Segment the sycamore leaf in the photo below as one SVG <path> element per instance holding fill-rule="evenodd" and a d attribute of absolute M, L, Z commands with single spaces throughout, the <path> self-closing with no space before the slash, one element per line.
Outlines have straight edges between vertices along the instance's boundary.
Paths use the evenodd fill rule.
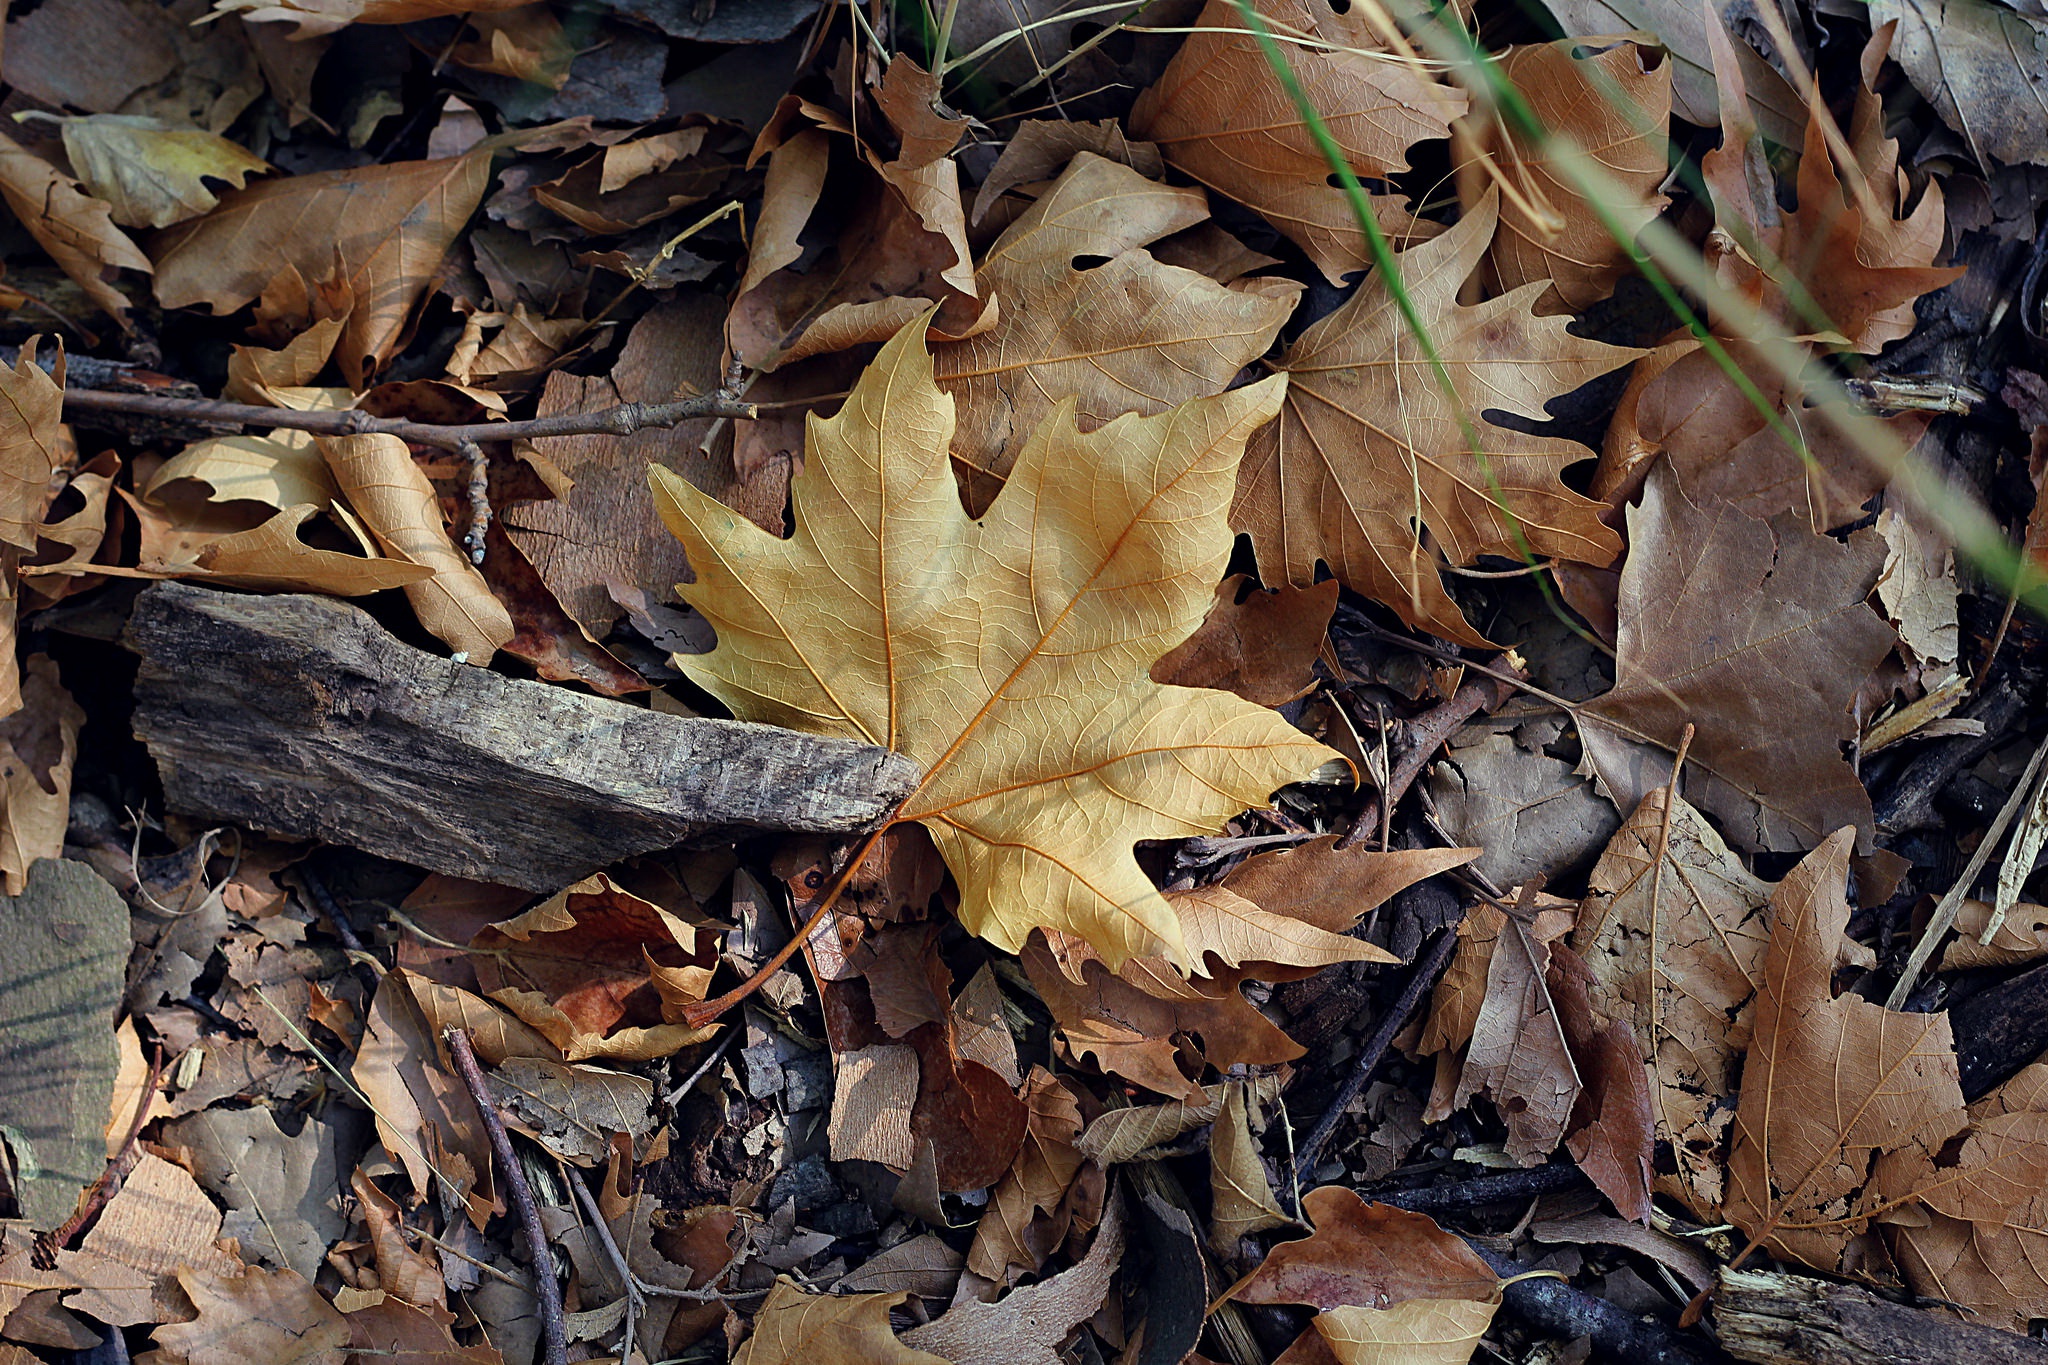
<path fill-rule="evenodd" d="M 176 527 L 163 511 L 117 488 L 143 530 L 136 576 L 191 579 L 256 590 L 320 592 L 352 597 L 416 584 L 432 578 L 432 568 L 392 558 L 366 558 L 310 546 L 298 537 L 300 528 L 320 510 L 309 503 L 288 507 L 251 529 L 230 532 Z"/>
<path fill-rule="evenodd" d="M 168 1356 L 182 1365 L 239 1365 L 258 1360 L 274 1365 L 342 1365 L 351 1335 L 345 1318 L 305 1279 L 292 1270 L 269 1271 L 252 1266 L 238 1275 L 225 1276 L 190 1270 L 181 1271 L 177 1278 L 199 1313 L 196 1320 L 157 1326 L 154 1339 Z"/>
<path fill-rule="evenodd" d="M 1569 39 L 1554 43 L 1513 47 L 1499 58 L 1501 74 L 1518 89 L 1544 127 L 1596 160 L 1620 193 L 1604 208 L 1629 237 L 1656 216 L 1666 199 L 1658 190 L 1667 173 L 1666 126 L 1670 116 L 1672 63 L 1661 53 L 1626 40 L 1588 51 L 1584 43 Z M 1487 272 L 1496 292 L 1508 292 L 1535 280 L 1550 280 L 1552 286 L 1534 305 L 1537 313 L 1578 312 L 1610 294 L 1619 278 L 1633 269 L 1626 242 L 1618 241 L 1605 220 L 1527 141 L 1498 123 L 1489 131 L 1488 148 L 1526 199 L 1557 216 L 1553 223 L 1538 223 L 1519 203 L 1503 206 L 1498 234 L 1487 256 Z"/>
<path fill-rule="evenodd" d="M 1766 914 L 1772 887 L 1751 874 L 1696 809 L 1665 786 L 1649 792 L 1610 842 L 1591 875 L 1573 939 L 1595 976 L 1627 1008 L 1650 1077 L 1657 1138 L 1670 1144 L 1679 1168 L 1670 1189 L 1701 1215 L 1719 1206 L 1723 1196 L 1722 1142 L 1733 1115 L 1725 1100 L 1734 1090 L 1736 1063 L 1749 1038 L 1750 1010 L 1768 938 Z M 1662 867 L 1653 856 L 1662 843 Z"/>
<path fill-rule="evenodd" d="M 107 203 L 86 193 L 79 183 L 0 133 L 0 198 L 33 238 L 94 303 L 118 320 L 124 317 L 129 300 L 104 277 L 113 268 L 150 272 L 150 260 L 111 220 Z"/>
<path fill-rule="evenodd" d="M 1330 182 L 1330 168 L 1288 92 L 1280 83 L 1232 0 L 1211 0 L 1171 64 L 1133 108 L 1130 123 L 1135 135 L 1155 141 L 1174 168 L 1263 214 L 1280 232 L 1297 242 L 1333 284 L 1371 261 L 1370 253 L 1347 193 Z M 1445 137 L 1469 103 L 1463 92 L 1434 79 L 1418 65 L 1387 51 L 1364 6 L 1343 10 L 1311 0 L 1258 0 L 1256 7 L 1271 27 L 1298 40 L 1281 44 L 1297 78 L 1356 173 L 1364 179 L 1384 178 L 1407 167 L 1407 149 L 1416 142 Z M 1374 197 L 1379 226 L 1392 238 L 1425 229 L 1390 196 Z"/>
<path fill-rule="evenodd" d="M 1345 934 L 1364 916 L 1399 891 L 1425 879 L 1469 863 L 1481 854 L 1477 848 L 1454 848 L 1378 851 L 1362 846 L 1340 847 L 1336 835 L 1326 835 L 1290 848 L 1261 853 L 1242 861 L 1220 884 L 1265 910 L 1337 934 Z"/>
<path fill-rule="evenodd" d="M 1627 515 L 1631 550 L 1620 577 L 1616 686 L 1576 712 L 1587 761 L 1619 808 L 1632 810 L 1649 790 L 1668 781 L 1668 761 L 1643 757 L 1636 744 L 1675 749 L 1688 722 L 1698 727 L 1689 758 L 1694 803 L 1719 819 L 1737 845 L 1751 849 L 1804 851 L 1842 823 L 1871 831 L 1870 796 L 1842 756 L 1842 745 L 1856 736 L 1849 703 L 1896 638 L 1890 627 L 1864 603 L 1878 576 L 1885 547 L 1873 532 L 1859 532 L 1845 545 L 1812 533 L 1789 516 L 1766 523 L 1726 507 L 1694 507 L 1660 465 Z"/>
<path fill-rule="evenodd" d="M 1835 996 L 1831 979 L 1848 913 L 1845 885 L 1856 831 L 1848 827 L 1831 834 L 1779 884 L 1772 898 L 1772 927 L 1753 1011 L 1754 1038 L 1743 1067 L 1742 1090 L 1730 1151 L 1725 1215 L 1747 1236 L 1770 1250 L 1832 1273 L 1840 1271 L 1851 1242 L 1866 1227 L 1877 1197 L 1865 1188 L 1878 1154 L 1899 1149 L 1937 1150 L 1967 1124 L 1948 1015 L 1896 1013 L 1854 995 Z"/>
<path fill-rule="evenodd" d="M 87 188 L 109 205 L 113 222 L 129 228 L 161 228 L 202 215 L 217 206 L 217 195 L 204 182 L 213 179 L 240 188 L 249 176 L 269 171 L 269 165 L 237 144 L 206 130 L 139 115 L 94 114 L 60 119 L 64 151 Z"/>
<path fill-rule="evenodd" d="M 1324 560 L 1346 586 L 1385 603 L 1411 624 L 1468 644 L 1484 644 L 1446 593 L 1417 532 L 1425 526 L 1450 563 L 1465 565 L 1486 554 L 1519 557 L 1528 552 L 1595 564 L 1611 562 L 1620 541 L 1597 517 L 1599 505 L 1566 489 L 1558 473 L 1589 454 L 1577 442 L 1515 433 L 1483 420 L 1481 411 L 1496 408 L 1541 421 L 1546 402 L 1635 357 L 1640 352 L 1571 336 L 1564 317 L 1538 318 L 1529 309 L 1547 286 L 1537 283 L 1473 307 L 1460 304 L 1458 292 L 1494 236 L 1498 195 L 1492 192 L 1445 234 L 1399 254 L 1402 279 L 1441 356 L 1480 447 L 1475 453 L 1423 350 L 1377 271 L 1347 303 L 1309 328 L 1287 353 L 1282 367 L 1291 380 L 1280 421 L 1256 436 L 1244 459 L 1231 523 L 1251 536 L 1264 576 L 1307 586 Z"/>
<path fill-rule="evenodd" d="M 1002 493 L 979 523 L 966 515 L 946 457 L 955 401 L 935 386 L 918 319 L 890 340 L 835 418 L 812 421 L 804 473 L 792 482 L 793 538 L 780 541 L 662 468 L 652 470 L 658 507 L 698 575 L 677 591 L 716 628 L 717 648 L 675 662 L 741 718 L 878 743 L 920 762 L 927 774 L 896 815 L 926 824 L 960 887 L 959 919 L 972 931 L 1013 952 L 1038 925 L 1082 936 L 1111 967 L 1150 952 L 1189 962 L 1178 918 L 1133 858 L 1136 841 L 1206 833 L 1285 783 L 1309 778 L 1336 756 L 1267 711 L 1228 694 L 1158 686 L 1145 670 L 1198 626 L 1231 547 L 1222 509 L 1244 439 L 1275 410 L 1281 386 L 1273 381 L 1078 433 L 1069 401 L 1029 439 Z"/>
<path fill-rule="evenodd" d="M 254 501 L 279 509 L 304 505 L 326 512 L 340 495 L 314 438 L 305 433 L 279 430 L 269 435 L 244 435 L 207 438 L 190 445 L 162 465 L 151 478 L 143 494 L 153 502 L 167 486 L 179 480 L 194 480 L 210 488 L 213 502 Z"/>
<path fill-rule="evenodd" d="M 942 1358 L 904 1345 L 889 1328 L 888 1310 L 910 1297 L 909 1292 L 833 1295 L 808 1293 L 787 1276 L 778 1276 L 772 1291 L 754 1321 L 753 1333 L 736 1358 L 736 1365 L 946 1365 Z"/>
<path fill-rule="evenodd" d="M 46 654 L 30 655 L 22 671 L 21 707 L 0 720 L 0 812 L 0 875 L 7 895 L 21 896 L 37 860 L 62 857 L 69 812 L 73 767 L 85 714 L 62 684 L 57 667 Z"/>
<path fill-rule="evenodd" d="M 1269 912 L 1220 883 L 1167 895 L 1178 916 L 1190 956 L 1204 974 L 1214 974 L 1207 958 L 1227 967 L 1274 965 L 1312 969 L 1345 961 L 1399 964 L 1400 958 L 1369 942 L 1330 931 L 1289 915 Z"/>
<path fill-rule="evenodd" d="M 940 385 L 958 398 L 960 415 L 951 450 L 973 473 L 970 502 L 977 509 L 994 496 L 1025 440 L 1069 397 L 1083 426 L 1096 427 L 1123 413 L 1159 413 L 1182 401 L 1223 391 L 1245 365 L 1265 351 L 1292 310 L 1292 297 L 1266 297 L 1225 287 L 1190 270 L 1163 264 L 1142 248 L 1149 243 L 1208 219 L 1207 205 L 1200 189 L 1165 186 L 1111 160 L 1085 152 L 988 250 L 977 276 L 983 293 L 994 296 L 999 312 L 994 328 L 934 349 Z M 1083 270 L 1077 259 L 1108 258 Z"/>
<path fill-rule="evenodd" d="M 284 177 L 231 192 L 205 217 L 167 230 L 153 241 L 158 302 L 167 309 L 203 304 L 222 314 L 254 302 L 281 273 L 292 268 L 305 280 L 326 280 L 333 272 L 337 252 L 354 304 L 343 325 L 335 355 L 345 376 L 358 390 L 399 349 L 435 269 L 480 202 L 489 177 L 491 152 L 483 149 L 457 159 L 406 162 Z"/>

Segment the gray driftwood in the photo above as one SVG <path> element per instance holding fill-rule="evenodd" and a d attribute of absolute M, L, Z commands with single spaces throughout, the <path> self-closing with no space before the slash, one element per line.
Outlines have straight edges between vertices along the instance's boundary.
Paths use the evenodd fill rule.
<path fill-rule="evenodd" d="M 878 824 L 918 779 L 913 763 L 884 749 L 756 724 L 678 717 L 451 662 L 396 640 L 363 610 L 332 598 L 298 595 L 247 596 L 164 582 L 140 595 L 123 640 L 141 659 L 134 725 L 158 764 L 171 810 L 285 835 L 342 844 L 442 872 L 536 890 L 554 890 L 619 859 L 747 829 L 851 834 Z"/>
<path fill-rule="evenodd" d="M 1740 1360 L 1775 1365 L 1993 1365 L 2048 1365 L 2048 1344 L 2010 1332 L 1957 1320 L 1946 1312 L 1897 1304 L 1864 1289 L 1794 1275 L 1723 1269 L 1714 1303 L 1714 1315 L 1722 1347 Z"/>

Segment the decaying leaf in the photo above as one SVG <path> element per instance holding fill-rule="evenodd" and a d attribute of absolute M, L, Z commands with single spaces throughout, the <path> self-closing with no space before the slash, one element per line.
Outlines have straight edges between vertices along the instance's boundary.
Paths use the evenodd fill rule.
<path fill-rule="evenodd" d="M 1205 832 L 1286 782 L 1309 777 L 1334 756 L 1270 713 L 1222 693 L 1158 688 L 1143 670 L 1198 626 L 1230 545 L 1217 504 L 1245 436 L 1274 410 L 1278 386 L 1260 385 L 1078 434 L 1068 404 L 1036 432 L 986 518 L 969 521 L 945 457 L 954 401 L 939 392 L 914 323 L 886 346 L 836 418 L 813 422 L 805 472 L 792 486 L 796 536 L 778 541 L 663 470 L 654 471 L 658 507 L 698 574 L 677 590 L 717 628 L 719 647 L 675 662 L 741 717 L 881 743 L 926 764 L 927 776 L 896 816 L 926 823 L 961 888 L 960 920 L 973 931 L 1012 951 L 1040 924 L 1086 937 L 1109 965 L 1156 951 L 1187 961 L 1178 920 L 1129 853 L 1135 840 Z M 814 647 L 828 638 L 841 644 L 828 661 Z"/>
<path fill-rule="evenodd" d="M 1540 421 L 1546 401 L 1634 358 L 1638 352 L 1571 336 L 1564 317 L 1537 318 L 1529 309 L 1547 286 L 1536 283 L 1473 307 L 1460 304 L 1458 289 L 1486 252 L 1497 219 L 1497 195 L 1491 193 L 1449 231 L 1399 254 L 1403 282 L 1450 376 L 1457 404 L 1444 395 L 1425 352 L 1377 271 L 1347 303 L 1309 328 L 1286 354 L 1282 367 L 1291 381 L 1279 422 L 1259 432 L 1246 451 L 1231 520 L 1251 537 L 1265 577 L 1308 587 L 1323 560 L 1346 586 L 1389 605 L 1409 623 L 1468 644 L 1484 644 L 1441 585 L 1436 560 L 1417 535 L 1425 526 L 1446 559 L 1461 566 L 1487 554 L 1519 558 L 1531 553 L 1594 564 L 1609 563 L 1619 540 L 1597 517 L 1598 505 L 1564 487 L 1558 472 L 1589 453 L 1574 441 L 1517 434 L 1483 420 L 1480 411 L 1494 407 Z"/>
<path fill-rule="evenodd" d="M 1702 1214 L 1719 1207 L 1723 1196 L 1722 1144 L 1730 1121 L 1737 1062 L 1749 1039 L 1750 1009 L 1768 939 L 1770 885 L 1752 875 L 1692 805 L 1672 795 L 1668 785 L 1651 791 L 1612 840 L 1591 874 L 1573 941 L 1609 994 L 1626 1005 L 1650 1076 L 1658 1139 L 1669 1142 L 1679 1167 L 1671 1190 Z"/>
<path fill-rule="evenodd" d="M 1628 511 L 1630 553 L 1622 571 L 1616 686 L 1576 712 L 1588 762 L 1619 809 L 1633 810 L 1648 791 L 1668 780 L 1668 760 L 1631 746 L 1654 745 L 1673 751 L 1686 724 L 1698 727 L 1689 758 L 1693 804 L 1717 818 L 1742 848 L 1801 851 L 1844 823 L 1870 834 L 1870 796 L 1842 756 L 1841 745 L 1855 737 L 1849 702 L 1896 639 L 1888 624 L 1865 604 L 1882 564 L 1883 543 L 1866 531 L 1838 544 L 1785 516 L 1767 524 L 1725 506 L 1695 506 L 1662 470 L 1650 475 L 1641 506 Z"/>
<path fill-rule="evenodd" d="M 255 301 L 283 271 L 294 270 L 305 280 L 326 279 L 333 271 L 337 254 L 355 302 L 343 327 L 335 355 L 345 376 L 358 389 L 395 354 L 408 335 L 413 312 L 438 264 L 479 203 L 489 177 L 490 153 L 486 149 L 455 159 L 398 163 L 285 177 L 231 192 L 205 217 L 168 230 L 153 241 L 158 301 L 167 309 L 203 304 L 223 314 Z"/>
<path fill-rule="evenodd" d="M 941 387 L 957 397 L 959 418 L 950 449 L 969 472 L 970 506 L 977 511 L 991 499 L 1028 438 L 1069 398 L 1082 425 L 1091 429 L 1125 413 L 1159 414 L 1181 401 L 1222 392 L 1245 365 L 1265 351 L 1292 309 L 1292 296 L 1268 297 L 1225 287 L 1186 269 L 1163 264 L 1143 248 L 1208 218 L 1200 190 L 1162 185 L 1115 161 L 1082 152 L 1050 188 L 990 246 L 976 276 L 982 291 L 995 299 L 999 317 L 989 330 L 935 347 L 934 362 Z"/>
<path fill-rule="evenodd" d="M 1048 1071 L 1035 1067 L 1025 1083 L 1024 1098 L 1030 1114 L 1025 1140 L 1011 1168 L 996 1187 L 981 1218 L 965 1264 L 976 1274 L 1000 1283 L 1012 1278 L 1012 1270 L 1034 1273 L 1067 1236 L 1073 1212 L 1067 1198 L 1085 1159 L 1074 1143 L 1082 1130 L 1080 1111 L 1073 1093 Z"/>
<path fill-rule="evenodd" d="M 1302 1211 L 1315 1230 L 1309 1238 L 1276 1245 L 1258 1268 L 1230 1291 L 1230 1297 L 1252 1304 L 1300 1303 L 1324 1311 L 1348 1305 L 1384 1307 L 1410 1299 L 1491 1298 L 1499 1278 L 1464 1242 L 1443 1230 L 1426 1215 L 1367 1201 L 1343 1186 L 1323 1186 L 1302 1195 Z"/>
<path fill-rule="evenodd" d="M 735 1365 L 946 1365 L 941 1357 L 905 1345 L 889 1328 L 888 1310 L 909 1297 L 908 1292 L 831 1295 L 807 1292 L 786 1276 L 778 1276 L 772 1292 L 755 1319 L 753 1332 L 737 1357 Z"/>
<path fill-rule="evenodd" d="M 1222 1110 L 1230 1083 L 1202 1087 L 1199 1101 L 1135 1106 L 1111 1110 L 1094 1119 L 1074 1142 L 1078 1150 L 1105 1167 L 1136 1158 L 1149 1149 L 1169 1144 L 1192 1130 L 1215 1121 Z M 1287 1074 L 1281 1070 L 1256 1077 L 1250 1084 L 1252 1097 L 1264 1105 L 1278 1098 Z"/>
<path fill-rule="evenodd" d="M 937 1353 L 953 1365 L 1055 1365 L 1061 1359 L 1056 1348 L 1078 1324 L 1094 1315 L 1102 1307 L 1126 1246 L 1120 1202 L 1112 1198 L 1087 1254 L 1073 1267 L 1037 1283 L 1014 1290 L 992 1303 L 962 1301 L 935 1320 L 906 1332 L 901 1339 L 905 1345 Z"/>
<path fill-rule="evenodd" d="M 433 577 L 403 589 L 424 627 L 477 666 L 483 666 L 516 632 L 510 616 L 473 564 L 453 546 L 442 523 L 433 487 L 402 440 L 389 434 L 320 438 L 318 446 L 337 484 L 386 550 L 402 561 L 431 568 Z"/>
<path fill-rule="evenodd" d="M 1231 0 L 1210 0 L 1170 67 L 1134 106 L 1130 124 L 1137 135 L 1155 142 L 1174 168 L 1261 213 L 1304 250 L 1333 283 L 1371 261 L 1365 238 L 1345 190 L 1331 184 L 1329 167 L 1298 109 Z M 1258 0 L 1257 9 L 1273 28 L 1301 40 L 1282 47 L 1310 102 L 1319 110 L 1353 170 L 1363 179 L 1381 179 L 1406 167 L 1412 144 L 1449 135 L 1450 122 L 1467 110 L 1467 96 L 1386 49 L 1366 10 L 1351 6 L 1343 10 L 1309 0 Z M 1419 227 L 1393 196 L 1375 196 L 1374 209 L 1383 230 L 1396 239 Z"/>
<path fill-rule="evenodd" d="M 1937 0 L 1930 4 L 1904 4 L 1897 0 L 1872 0 L 1873 23 L 1898 23 L 1897 58 L 1916 88 L 1929 99 L 1944 122 L 1961 133 L 1982 165 L 1987 155 L 2001 162 L 2048 163 L 2048 134 L 2044 134 L 2040 116 L 2048 104 L 2048 16 L 1987 0 Z"/>
<path fill-rule="evenodd" d="M 49 493 L 50 479 L 64 462 L 61 418 L 64 365 L 61 343 L 55 359 L 56 378 L 38 364 L 37 345 L 41 338 L 32 338 L 21 350 L 13 367 L 0 367 L 0 541 L 28 552 L 36 549 L 37 531 Z"/>
<path fill-rule="evenodd" d="M 1460 1107 L 1476 1095 L 1489 1095 L 1505 1117 L 1508 1129 L 1507 1154 L 1526 1165 L 1538 1162 L 1561 1143 L 1584 1085 L 1546 981 L 1554 943 L 1572 928 L 1569 916 L 1556 912 L 1540 912 L 1532 924 L 1510 915 L 1491 957 L 1484 996 L 1477 1015 L 1454 1104 Z"/>
<path fill-rule="evenodd" d="M 61 119 L 63 145 L 73 167 L 90 192 L 108 204 L 113 222 L 128 228 L 163 228 L 207 213 L 219 203 L 216 195 L 204 182 L 213 179 L 240 189 L 250 175 L 269 171 L 268 164 L 231 141 L 200 128 L 175 124 L 159 118 L 118 114 L 95 114 Z"/>
<path fill-rule="evenodd" d="M 1856 831 L 1846 827 L 1830 835 L 1777 886 L 1772 898 L 1770 939 L 1763 960 L 1729 1157 L 1726 1215 L 1746 1236 L 1770 1249 L 1832 1272 L 1840 1270 L 1852 1242 L 1866 1227 L 1877 1201 L 1866 1187 L 1879 1154 L 1912 1147 L 1932 1153 L 1967 1125 L 1947 1014 L 1898 1013 L 1852 995 L 1834 996 L 1831 979 L 1848 913 L 1846 884 Z"/>

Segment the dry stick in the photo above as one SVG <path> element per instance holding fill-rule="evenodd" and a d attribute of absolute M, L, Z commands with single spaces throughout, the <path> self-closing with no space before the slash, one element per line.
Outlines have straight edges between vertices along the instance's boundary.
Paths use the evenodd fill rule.
<path fill-rule="evenodd" d="M 1295 1169 L 1312 1168 L 1350 1103 L 1362 1092 L 1395 1037 L 1417 1005 L 1422 994 L 1445 970 L 1457 941 L 1456 926 L 1444 929 L 1426 957 L 1418 964 L 1398 999 L 1380 1022 L 1350 1073 L 1315 1127 L 1296 1150 Z"/>
<path fill-rule="evenodd" d="M 164 1053 L 159 1044 L 154 1050 L 145 1081 L 138 1098 L 136 1110 L 122 1143 L 89 1194 L 82 1199 L 78 1208 L 68 1220 L 48 1236 L 48 1246 L 62 1250 L 112 1199 L 133 1162 L 135 1146 L 146 1123 L 163 1069 Z"/>
<path fill-rule="evenodd" d="M 741 984 L 719 998 L 683 1007 L 683 1021 L 693 1028 L 701 1028 L 747 998 L 793 957 L 832 909 L 850 882 L 852 876 L 882 835 L 894 825 L 893 820 L 866 836 L 822 895 L 815 909 L 789 942 Z"/>
<path fill-rule="evenodd" d="M 1488 682 L 1466 681 L 1457 688 L 1453 696 L 1409 723 L 1411 742 L 1390 775 L 1386 790 L 1368 801 L 1353 827 L 1353 832 L 1377 830 L 1383 823 L 1382 816 L 1399 802 L 1448 738 L 1475 714 L 1501 705 L 1506 699 L 1506 684 L 1490 678 Z M 1358 841 L 1348 834 L 1339 846 L 1344 848 Z"/>
<path fill-rule="evenodd" d="M 567 1365 L 567 1344 L 563 1302 L 533 1191 L 513 1150 L 503 1120 L 489 1096 L 484 1077 L 466 1030 L 451 1027 L 443 1032 L 457 1070 L 483 1122 L 527 1242 L 541 1326 L 542 1344 L 541 1365 Z"/>
<path fill-rule="evenodd" d="M 187 422 L 204 427 L 256 427 L 289 429 L 330 436 L 389 434 L 407 442 L 452 451 L 467 462 L 467 481 L 472 523 L 463 540 L 474 562 L 482 562 L 484 536 L 492 519 L 486 484 L 487 466 L 484 444 L 599 433 L 624 437 L 646 429 L 668 428 L 698 418 L 755 418 L 756 408 L 723 389 L 663 403 L 626 403 L 590 412 L 566 413 L 517 421 L 446 425 L 375 416 L 357 409 L 311 412 L 224 401 L 66 388 L 63 401 L 68 412 L 99 412 Z"/>

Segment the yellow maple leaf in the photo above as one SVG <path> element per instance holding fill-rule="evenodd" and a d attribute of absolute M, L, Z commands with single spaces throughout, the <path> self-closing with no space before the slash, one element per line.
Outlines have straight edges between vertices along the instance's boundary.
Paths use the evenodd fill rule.
<path fill-rule="evenodd" d="M 780 541 L 662 468 L 652 469 L 657 509 L 685 546 L 697 580 L 677 589 L 718 631 L 717 649 L 676 662 L 740 718 L 883 744 L 921 763 L 927 774 L 894 817 L 927 825 L 961 888 L 960 920 L 972 931 L 1011 952 L 1039 925 L 1082 936 L 1112 965 L 1154 953 L 1188 966 L 1179 920 L 1132 856 L 1136 841 L 1197 835 L 1340 758 L 1265 709 L 1223 692 L 1154 684 L 1148 667 L 1200 625 L 1232 546 L 1225 515 L 1246 437 L 1276 413 L 1286 381 L 1278 379 L 1080 433 L 1070 399 L 1027 439 L 1005 487 L 980 522 L 967 517 L 948 459 L 955 400 L 938 390 L 918 319 L 885 346 L 835 418 L 810 420 L 804 471 L 792 484 L 793 537 Z"/>

